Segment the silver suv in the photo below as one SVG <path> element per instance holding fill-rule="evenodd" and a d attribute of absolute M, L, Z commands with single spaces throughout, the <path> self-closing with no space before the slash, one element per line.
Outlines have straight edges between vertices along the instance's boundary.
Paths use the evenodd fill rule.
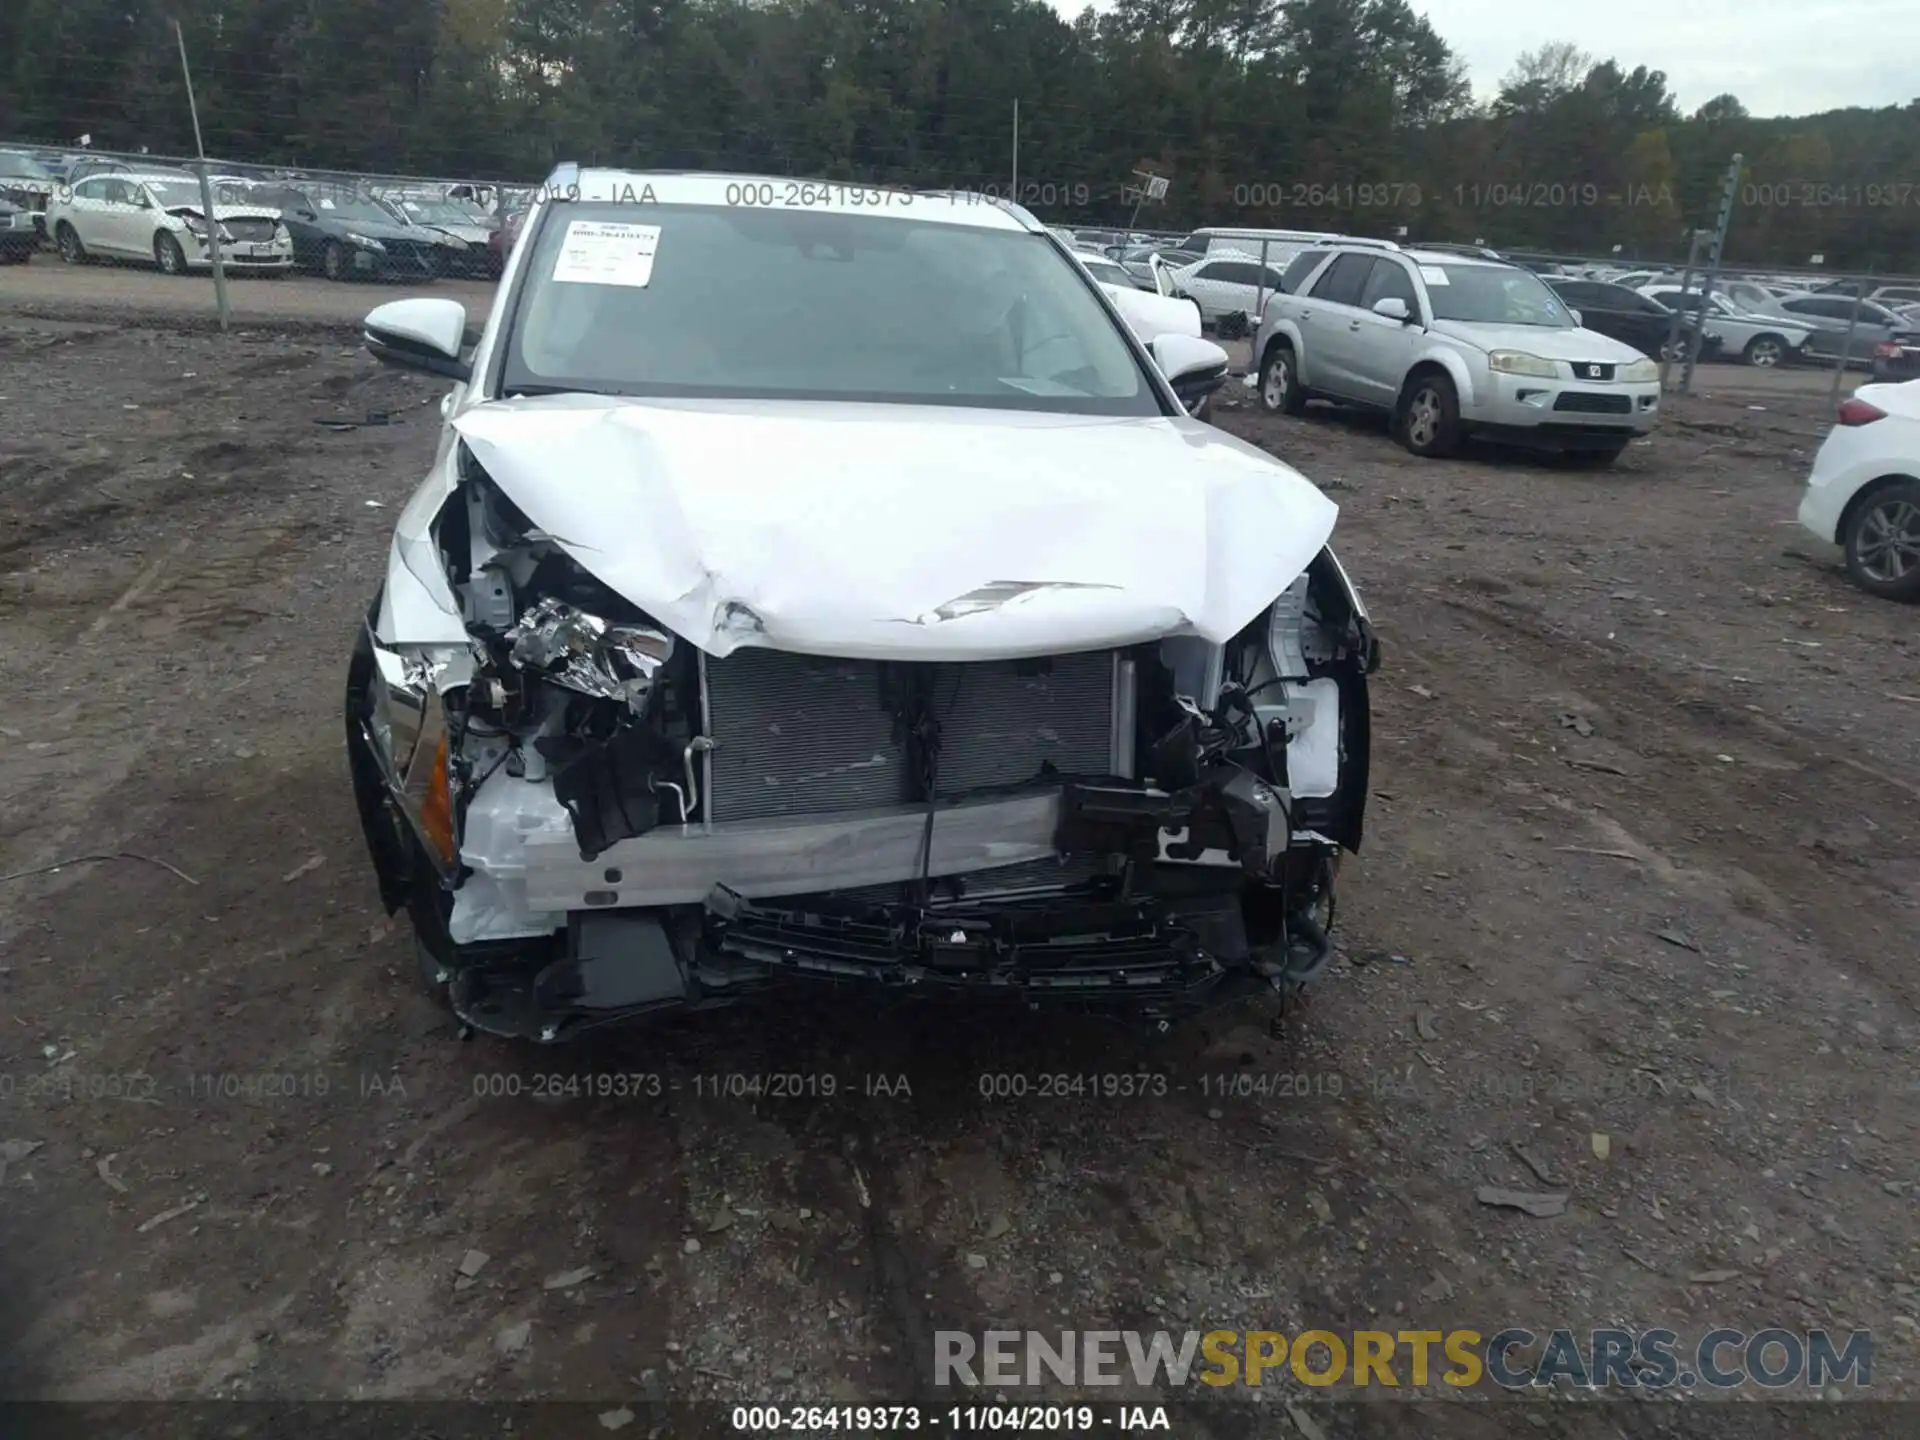
<path fill-rule="evenodd" d="M 1578 318 L 1539 277 L 1518 266 L 1443 252 L 1399 249 L 1374 242 L 1365 246 L 1339 244 L 1299 255 L 1264 313 L 1255 341 L 1261 403 L 1268 411 L 1299 415 L 1311 397 L 1377 408 L 1392 416 L 1394 435 L 1417 456 L 1442 456 L 1454 450 L 1465 434 L 1581 453 L 1607 463 L 1658 422 L 1660 390 L 1657 365 L 1626 344 L 1581 328 Z"/>

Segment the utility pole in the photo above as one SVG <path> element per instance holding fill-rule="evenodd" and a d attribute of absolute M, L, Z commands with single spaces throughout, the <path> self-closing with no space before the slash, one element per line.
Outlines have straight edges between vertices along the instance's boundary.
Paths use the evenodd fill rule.
<path fill-rule="evenodd" d="M 1662 392 L 1666 393 L 1671 357 L 1680 343 L 1682 320 L 1687 311 L 1686 301 L 1691 289 L 1693 276 L 1697 265 L 1702 231 L 1692 228 L 1688 233 L 1689 248 L 1679 294 L 1673 308 L 1667 339 L 1661 350 L 1659 378 Z M 1688 339 L 1689 353 L 1697 352 L 1706 319 L 1705 303 L 1703 298 L 1695 314 L 1693 334 Z"/>
<path fill-rule="evenodd" d="M 1009 199 L 1013 204 L 1020 204 L 1018 187 L 1019 167 L 1019 101 L 1016 96 L 1013 102 L 1012 125 L 1011 184 Z"/>
<path fill-rule="evenodd" d="M 1702 287 L 1701 304 L 1702 325 L 1689 344 L 1681 385 L 1681 393 L 1690 395 L 1699 350 L 1704 333 L 1704 323 L 1708 304 L 1719 276 L 1726 239 L 1743 169 L 1743 155 L 1737 153 L 1732 157 L 1725 181 L 1708 261 L 1707 275 Z"/>
<path fill-rule="evenodd" d="M 193 89 L 183 33 L 179 21 L 173 21 L 192 118 L 198 160 L 197 169 L 220 323 L 223 333 L 230 328 L 231 314 L 220 241 L 220 223 L 217 218 Z"/>

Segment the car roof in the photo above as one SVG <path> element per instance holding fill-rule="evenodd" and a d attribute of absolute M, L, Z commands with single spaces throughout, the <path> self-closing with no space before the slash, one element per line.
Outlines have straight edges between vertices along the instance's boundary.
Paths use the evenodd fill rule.
<path fill-rule="evenodd" d="M 1402 250 L 1403 255 L 1418 264 L 1516 269 L 1523 268 L 1507 261 L 1490 259 L 1483 256 L 1463 254 L 1456 252 L 1416 248 Z"/>
<path fill-rule="evenodd" d="M 1049 230 L 1021 206 L 978 192 L 924 189 L 783 176 L 694 171 L 644 171 L 561 165 L 546 184 L 546 194 L 578 195 L 579 203 L 635 204 L 637 216 L 652 206 L 739 204 L 739 185 L 772 186 L 776 203 L 785 190 L 812 188 L 814 203 L 794 206 L 819 212 L 854 214 L 1039 234 Z M 868 198 L 878 192 L 911 198 L 903 202 L 876 205 Z M 734 201 L 728 201 L 729 187 L 734 187 Z M 564 199 L 553 202 L 562 205 L 574 202 Z M 776 204 L 766 208 L 790 208 Z"/>

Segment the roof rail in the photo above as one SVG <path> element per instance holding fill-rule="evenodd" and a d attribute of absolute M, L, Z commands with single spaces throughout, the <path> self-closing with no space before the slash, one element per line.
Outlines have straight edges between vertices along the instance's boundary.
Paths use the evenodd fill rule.
<path fill-rule="evenodd" d="M 1331 243 L 1362 246 L 1397 252 L 1403 249 L 1397 242 L 1373 237 L 1353 236 L 1342 235 L 1334 238 Z"/>

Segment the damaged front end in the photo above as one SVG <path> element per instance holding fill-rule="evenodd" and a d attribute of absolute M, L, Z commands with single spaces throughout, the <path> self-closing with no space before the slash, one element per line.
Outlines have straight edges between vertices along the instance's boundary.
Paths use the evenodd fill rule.
<path fill-rule="evenodd" d="M 908 994 L 1115 1009 L 1162 1021 L 1252 990 L 1292 994 L 1326 967 L 1338 855 L 1361 844 L 1368 769 L 1368 679 L 1379 659 L 1367 612 L 1331 552 L 1325 549 L 1262 614 L 1223 644 L 1188 634 L 1015 660 L 858 659 L 800 654 L 752 643 L 753 615 L 738 617 L 739 643 L 717 659 L 606 586 L 523 512 L 457 444 L 427 525 L 396 539 L 388 589 L 370 613 L 349 674 L 346 733 L 363 822 L 388 911 L 409 910 L 428 979 L 474 1028 L 544 1042 L 642 1013 L 734 1003 L 791 984 L 825 981 Z"/>

